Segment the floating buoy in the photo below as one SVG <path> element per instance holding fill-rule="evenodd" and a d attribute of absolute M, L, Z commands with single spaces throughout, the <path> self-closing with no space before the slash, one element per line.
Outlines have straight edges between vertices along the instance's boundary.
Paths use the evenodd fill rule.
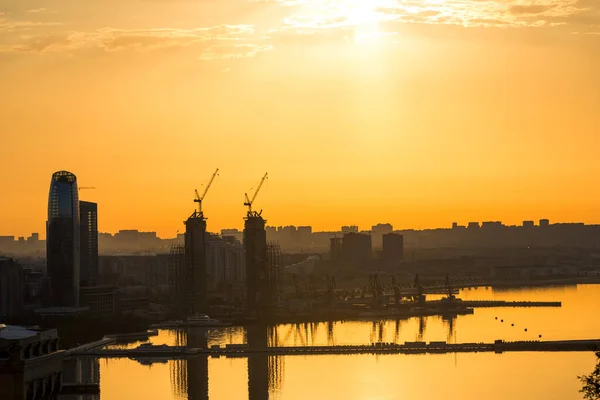
<path fill-rule="evenodd" d="M 510 325 L 514 327 L 514 324 L 514 323 Z"/>
<path fill-rule="evenodd" d="M 542 335 L 540 333 L 539 338 L 542 338 Z"/>
<path fill-rule="evenodd" d="M 524 331 L 527 332 L 527 328 L 525 328 Z"/>
<path fill-rule="evenodd" d="M 495 317 L 496 321 L 498 318 L 499 317 Z"/>
<path fill-rule="evenodd" d="M 503 319 L 500 321 L 503 322 Z"/>

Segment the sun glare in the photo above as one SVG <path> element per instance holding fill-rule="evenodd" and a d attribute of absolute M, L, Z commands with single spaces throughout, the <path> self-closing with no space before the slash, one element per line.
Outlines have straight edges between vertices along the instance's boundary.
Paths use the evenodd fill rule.
<path fill-rule="evenodd" d="M 308 30 L 313 31 L 325 29 L 334 29 L 338 28 L 351 30 L 352 34 L 348 34 L 348 38 L 353 38 L 355 42 L 371 41 L 372 39 L 393 34 L 389 32 L 383 32 L 380 26 L 382 22 L 394 18 L 381 10 L 390 5 L 390 0 L 333 0 L 325 1 L 305 2 L 300 15 L 286 19 L 285 22 L 292 27 L 304 31 Z"/>

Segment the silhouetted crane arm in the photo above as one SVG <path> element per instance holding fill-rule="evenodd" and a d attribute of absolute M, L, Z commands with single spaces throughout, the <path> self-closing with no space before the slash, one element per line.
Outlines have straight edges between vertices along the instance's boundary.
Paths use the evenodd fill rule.
<path fill-rule="evenodd" d="M 193 201 L 198 203 L 198 213 L 202 215 L 202 202 L 207 193 L 211 186 L 215 178 L 218 174 L 219 169 L 217 168 L 213 174 L 202 195 L 200 196 L 197 190 L 195 188 L 195 193 L 196 199 Z"/>
<path fill-rule="evenodd" d="M 252 198 L 253 199 L 249 199 L 247 193 L 245 193 L 246 202 L 243 204 L 249 207 L 249 213 L 253 212 L 252 211 L 252 205 L 254 202 L 264 182 L 267 178 L 269 173 L 265 173 L 265 174 L 261 180 Z"/>
<path fill-rule="evenodd" d="M 217 168 L 213 174 L 201 197 L 200 198 L 201 202 L 203 200 L 211 186 L 214 180 L 218 174 L 219 169 Z"/>
<path fill-rule="evenodd" d="M 250 202 L 251 203 L 253 203 L 255 200 L 264 182 L 267 178 L 268 174 L 266 172 L 265 174 L 261 180 Z"/>

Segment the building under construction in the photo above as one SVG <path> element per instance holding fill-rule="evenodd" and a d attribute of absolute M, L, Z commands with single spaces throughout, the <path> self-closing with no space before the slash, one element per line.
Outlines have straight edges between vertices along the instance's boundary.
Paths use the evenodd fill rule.
<path fill-rule="evenodd" d="M 206 312 L 207 288 L 207 267 L 205 251 L 206 233 L 206 221 L 203 215 L 195 211 L 185 222 L 186 229 L 184 242 L 185 254 L 185 266 L 184 270 L 185 290 L 188 305 L 188 309 L 190 313 Z"/>
<path fill-rule="evenodd" d="M 258 214 L 250 215 L 249 213 L 245 220 L 244 231 L 244 244 L 246 267 L 246 303 L 249 310 L 256 311 L 260 307 L 265 306 L 268 294 L 267 255 L 267 246 L 265 225 L 266 221 Z"/>
<path fill-rule="evenodd" d="M 279 272 L 275 273 L 270 270 L 273 269 L 278 271 L 279 267 L 280 251 L 278 246 L 267 246 L 266 228 L 266 221 L 262 216 L 262 211 L 258 212 L 252 210 L 252 205 L 259 191 L 267 177 L 265 173 L 251 200 L 246 193 L 246 200 L 244 204 L 249 208 L 245 218 L 244 231 L 244 244 L 246 267 L 246 305 L 249 311 L 258 314 L 264 314 L 269 312 L 276 296 L 278 286 L 276 283 L 279 279 Z"/>
<path fill-rule="evenodd" d="M 190 314 L 202 312 L 206 312 L 207 302 L 207 292 L 208 280 L 206 254 L 206 221 L 202 209 L 202 202 L 214 180 L 218 173 L 218 168 L 212 176 L 202 195 L 200 195 L 196 189 L 194 202 L 198 203 L 198 207 L 184 223 L 186 227 L 184 239 L 184 265 L 179 276 L 181 295 L 184 301 L 184 308 L 181 310 Z"/>

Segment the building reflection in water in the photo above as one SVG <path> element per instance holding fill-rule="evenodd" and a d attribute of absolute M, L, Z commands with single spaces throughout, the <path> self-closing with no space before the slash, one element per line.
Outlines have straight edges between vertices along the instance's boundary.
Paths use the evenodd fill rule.
<path fill-rule="evenodd" d="M 63 384 L 91 384 L 100 385 L 100 370 L 99 359 L 90 357 L 78 357 L 76 358 L 66 358 L 62 363 L 63 375 Z M 63 394 L 58 396 L 58 400 L 99 400 L 100 396 L 97 394 L 73 394 L 65 395 Z"/>
<path fill-rule="evenodd" d="M 179 399 L 202 400 L 209 398 L 209 357 L 200 356 L 182 360 L 169 360 L 171 386 L 174 397 Z M 278 390 L 281 386 L 284 372 L 283 365 L 283 358 L 279 356 L 269 356 L 265 354 L 257 354 L 246 357 L 248 365 L 248 387 L 249 399 L 260 399 L 267 400 L 271 391 Z M 280 345 L 276 327 L 256 326 L 247 328 L 245 335 L 246 343 L 252 348 L 262 348 Z M 175 339 L 175 345 L 180 346 L 186 345 L 197 348 L 205 348 L 211 344 L 210 340 L 205 329 L 195 328 L 187 331 L 177 331 Z"/>
<path fill-rule="evenodd" d="M 248 356 L 248 392 L 250 400 L 268 400 L 270 392 L 281 388 L 284 372 L 284 367 L 283 358 L 279 356 L 269 356 L 261 354 Z M 246 332 L 248 345 L 252 348 L 265 348 L 269 346 L 277 346 L 280 344 L 276 327 L 256 326 L 248 328 Z"/>
<path fill-rule="evenodd" d="M 394 343 L 398 343 L 399 337 L 400 332 L 401 322 L 398 318 L 395 322 L 394 337 Z"/>
<path fill-rule="evenodd" d="M 173 394 L 177 398 L 193 400 L 199 400 L 208 399 L 208 356 L 199 356 L 197 357 L 192 357 L 186 360 L 173 360 L 169 361 L 171 374 L 171 385 Z M 196 328 L 190 328 L 188 331 L 176 331 L 175 346 L 187 346 L 195 348 L 206 348 L 208 345 L 208 337 L 206 329 Z"/>
<path fill-rule="evenodd" d="M 418 337 L 418 340 L 421 341 L 423 340 L 423 337 L 426 331 L 426 326 L 427 318 L 425 317 L 419 317 Z"/>
<path fill-rule="evenodd" d="M 306 345 L 319 345 L 320 340 L 325 339 L 323 334 L 319 340 L 319 330 L 326 335 L 327 344 L 336 345 L 336 328 L 338 323 L 330 321 L 322 323 L 308 323 L 273 326 L 253 326 L 245 329 L 239 328 L 235 331 L 210 331 L 200 328 L 193 328 L 186 331 L 174 331 L 175 345 L 202 348 L 210 347 L 210 345 L 240 342 L 240 334 L 249 347 L 258 349 L 275 346 Z M 209 399 L 209 357 L 199 356 L 183 360 L 169 360 L 173 398 L 195 400 Z M 281 389 L 284 377 L 285 357 L 269 355 L 263 353 L 242 357 L 247 360 L 248 396 L 249 400 L 266 400 L 273 397 L 273 393 Z M 404 320 L 378 320 L 371 323 L 370 338 L 372 342 L 391 340 L 385 332 L 393 333 L 393 341 L 399 344 L 401 333 L 401 326 Z M 456 316 L 449 316 L 442 319 L 447 328 L 448 339 L 455 336 Z M 417 339 L 422 340 L 425 335 L 427 326 L 427 317 L 419 317 L 417 321 Z"/>

